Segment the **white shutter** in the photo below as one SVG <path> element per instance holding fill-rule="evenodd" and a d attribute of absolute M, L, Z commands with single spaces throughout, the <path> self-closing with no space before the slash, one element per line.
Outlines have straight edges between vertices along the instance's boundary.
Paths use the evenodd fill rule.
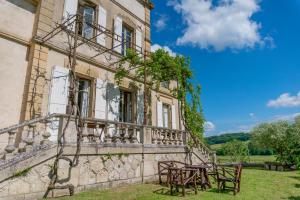
<path fill-rule="evenodd" d="M 52 74 L 51 87 L 49 103 L 49 111 L 48 109 L 49 114 L 58 113 L 66 114 L 66 108 L 68 101 L 68 97 L 69 77 L 69 70 L 66 68 L 61 67 L 57 66 L 54 66 L 53 69 Z"/>
<path fill-rule="evenodd" d="M 139 54 L 140 56 L 143 52 L 142 47 L 142 32 L 140 30 L 136 29 L 136 50 Z"/>
<path fill-rule="evenodd" d="M 120 94 L 119 87 L 111 83 L 108 83 L 107 86 L 107 95 L 108 113 L 108 120 L 117 121 L 119 121 L 119 110 Z"/>
<path fill-rule="evenodd" d="M 114 25 L 114 36 L 113 49 L 117 52 L 121 54 L 122 50 L 122 44 L 121 46 L 122 36 L 122 18 L 118 16 L 116 18 L 115 16 Z"/>
<path fill-rule="evenodd" d="M 162 116 L 163 118 L 163 114 L 162 110 L 163 108 L 162 106 L 162 102 L 158 101 L 157 102 L 157 126 L 159 127 L 163 127 L 163 120 Z"/>
<path fill-rule="evenodd" d="M 107 86 L 106 82 L 101 79 L 97 79 L 96 86 L 96 93 L 95 110 L 95 118 L 104 119 L 106 119 L 106 94 Z"/>
<path fill-rule="evenodd" d="M 98 24 L 100 25 L 100 29 L 103 31 L 105 31 L 106 25 L 107 13 L 105 9 L 100 5 L 99 4 L 98 11 L 99 9 L 98 20 Z M 98 37 L 97 35 L 97 42 L 103 46 L 106 46 L 106 41 L 105 39 L 106 37 L 105 33 L 101 33 Z"/>
<path fill-rule="evenodd" d="M 65 0 L 64 4 L 63 19 L 65 20 L 69 17 L 75 15 L 76 15 L 77 11 L 78 4 L 78 0 Z"/>
<path fill-rule="evenodd" d="M 63 21 L 66 20 L 71 17 L 77 14 L 78 0 L 65 0 L 64 6 L 63 17 Z M 73 21 L 74 22 L 73 20 L 75 20 L 75 16 L 72 20 L 68 21 L 66 25 L 69 25 L 67 27 L 69 30 L 75 31 L 75 23 L 69 24 L 70 25 L 67 24 Z"/>
<path fill-rule="evenodd" d="M 51 84 L 51 88 L 49 94 L 49 102 L 48 112 L 49 114 L 58 113 L 65 114 L 68 102 L 69 82 L 69 70 L 66 68 L 61 67 L 57 66 L 54 66 L 52 72 Z M 50 138 L 51 141 L 57 141 L 57 137 L 59 125 L 59 119 L 53 119 L 52 121 L 47 128 L 51 135 Z"/>
<path fill-rule="evenodd" d="M 140 90 L 138 90 L 137 95 L 137 124 L 138 124 L 142 125 L 144 120 L 144 92 Z"/>
<path fill-rule="evenodd" d="M 176 114 L 175 105 L 172 105 L 171 113 L 172 117 L 172 129 L 177 129 L 176 124 Z"/>

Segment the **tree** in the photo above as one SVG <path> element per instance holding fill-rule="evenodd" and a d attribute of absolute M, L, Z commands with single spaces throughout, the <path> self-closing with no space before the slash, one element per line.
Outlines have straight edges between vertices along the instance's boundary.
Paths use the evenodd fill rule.
<path fill-rule="evenodd" d="M 204 125 L 204 120 L 200 98 L 201 89 L 200 85 L 194 85 L 194 81 L 192 80 L 193 74 L 190 68 L 190 59 L 178 54 L 176 57 L 170 56 L 168 52 L 162 49 L 158 49 L 157 51 L 151 53 L 147 59 L 144 59 L 134 51 L 128 49 L 126 55 L 119 64 L 115 77 L 117 83 L 121 84 L 122 80 L 129 74 L 133 74 L 134 78 L 140 80 L 144 80 L 144 102 L 145 108 L 144 112 L 145 122 L 147 122 L 147 107 L 150 106 L 150 102 L 147 97 L 151 96 L 151 90 L 158 90 L 161 82 L 168 81 L 176 81 L 177 87 L 172 89 L 173 96 L 179 100 L 181 106 L 180 115 L 183 120 L 185 128 L 189 131 L 195 142 L 199 139 L 203 139 Z M 124 63 L 130 63 L 127 65 Z"/>
<path fill-rule="evenodd" d="M 281 121 L 270 123 L 264 123 L 257 126 L 252 130 L 253 137 L 252 138 L 253 142 L 261 147 L 269 149 L 270 148 L 274 150 L 276 154 L 278 161 L 284 164 L 291 165 L 295 165 L 300 166 L 300 117 L 297 117 L 294 123 L 290 123 L 286 121 Z"/>
<path fill-rule="evenodd" d="M 224 154 L 230 156 L 232 162 L 245 162 L 249 161 L 249 152 L 248 145 L 244 142 L 236 140 L 235 140 L 228 142 L 222 147 Z"/>

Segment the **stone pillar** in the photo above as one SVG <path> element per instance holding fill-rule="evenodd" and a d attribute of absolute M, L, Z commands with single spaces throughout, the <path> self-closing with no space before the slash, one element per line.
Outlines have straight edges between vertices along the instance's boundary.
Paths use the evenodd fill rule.
<path fill-rule="evenodd" d="M 42 115 L 42 105 L 45 91 L 48 91 L 45 86 L 48 84 L 46 77 L 47 68 L 48 54 L 49 49 L 43 45 L 38 44 L 34 42 L 31 45 L 30 50 L 29 63 L 26 78 L 21 115 L 21 121 L 26 120 L 32 119 L 38 117 Z M 36 19 L 35 30 L 36 36 L 42 36 L 50 32 L 52 29 L 54 6 L 54 0 L 41 0 L 39 3 Z M 20 131 L 16 138 L 17 145 L 21 140 L 22 136 Z"/>

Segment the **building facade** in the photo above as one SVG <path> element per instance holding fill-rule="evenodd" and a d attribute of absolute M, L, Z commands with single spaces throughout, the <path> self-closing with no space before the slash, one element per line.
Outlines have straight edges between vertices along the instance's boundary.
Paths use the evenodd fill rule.
<path fill-rule="evenodd" d="M 180 116 L 180 104 L 171 92 L 177 82 L 163 83 L 158 90 L 151 90 L 150 95 L 144 95 L 144 80 L 137 79 L 130 72 L 121 83 L 117 84 L 115 78 L 116 69 L 129 48 L 134 50 L 143 58 L 151 51 L 150 24 L 150 13 L 153 6 L 149 0 L 0 0 L 0 123 L 0 200 L 19 199 L 39 199 L 44 196 L 57 196 L 71 194 L 93 188 L 107 188 L 127 184 L 158 180 L 159 161 L 178 161 L 197 164 L 209 161 L 212 157 L 209 149 L 199 141 L 193 149 L 187 142 L 193 138 L 183 128 Z M 80 122 L 69 115 L 69 99 L 76 100 L 76 109 L 71 111 L 80 114 L 83 118 Z M 144 96 L 149 103 L 146 118 L 148 124 L 144 124 Z M 55 186 L 66 186 L 70 190 L 53 188 L 53 178 L 58 177 Z M 75 93 L 69 91 L 74 82 L 72 76 L 76 75 Z M 57 160 L 57 173 L 54 177 L 52 167 Z M 128 62 L 123 65 L 128 68 Z M 71 99 L 70 94 L 74 95 Z"/>

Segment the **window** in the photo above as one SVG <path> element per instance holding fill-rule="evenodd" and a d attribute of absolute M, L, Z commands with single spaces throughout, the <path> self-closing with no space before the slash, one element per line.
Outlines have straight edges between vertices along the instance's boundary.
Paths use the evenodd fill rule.
<path fill-rule="evenodd" d="M 163 123 L 163 127 L 166 128 L 170 128 L 170 123 L 168 122 L 172 121 L 170 119 L 170 112 L 171 114 L 170 110 L 170 106 L 167 104 L 163 104 L 162 109 L 162 113 L 163 117 L 162 115 Z"/>
<path fill-rule="evenodd" d="M 94 30 L 92 26 L 94 24 L 95 20 L 95 7 L 92 5 L 84 1 L 79 1 L 79 12 L 82 19 L 82 23 L 80 23 L 79 28 L 79 34 L 88 39 L 92 38 L 94 34 Z"/>
<path fill-rule="evenodd" d="M 90 86 L 91 84 L 89 80 L 81 79 L 79 79 L 77 83 L 77 96 L 76 94 L 78 109 L 79 109 L 78 111 L 82 117 L 88 117 L 89 115 L 89 110 L 90 92 Z"/>
<path fill-rule="evenodd" d="M 126 55 L 126 53 L 127 49 L 133 48 L 132 47 L 133 41 L 133 29 L 132 29 L 126 25 L 123 24 L 122 29 L 122 55 Z"/>
<path fill-rule="evenodd" d="M 161 87 L 168 89 L 169 89 L 169 83 L 170 85 L 169 81 L 163 81 L 165 82 L 161 82 Z"/>
<path fill-rule="evenodd" d="M 132 94 L 133 93 L 120 90 L 120 96 L 119 113 L 119 121 L 122 122 L 126 122 L 131 123 L 132 121 L 132 107 L 133 109 L 132 102 Z"/>

